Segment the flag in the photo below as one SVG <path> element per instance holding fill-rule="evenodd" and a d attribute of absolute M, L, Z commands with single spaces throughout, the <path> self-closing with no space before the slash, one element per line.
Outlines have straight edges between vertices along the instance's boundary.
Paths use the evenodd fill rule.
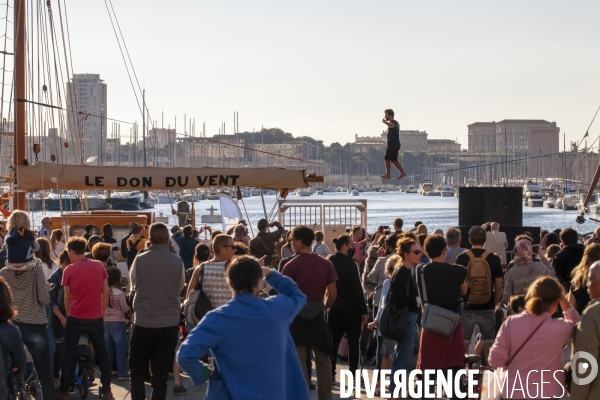
<path fill-rule="evenodd" d="M 586 133 L 583 138 L 585 138 L 589 136 L 589 131 L 586 131 Z"/>
<path fill-rule="evenodd" d="M 222 194 L 219 195 L 222 220 L 222 224 L 223 232 L 225 233 L 231 228 L 238 224 L 241 219 L 242 219 L 242 215 L 238 205 L 232 197 Z"/>

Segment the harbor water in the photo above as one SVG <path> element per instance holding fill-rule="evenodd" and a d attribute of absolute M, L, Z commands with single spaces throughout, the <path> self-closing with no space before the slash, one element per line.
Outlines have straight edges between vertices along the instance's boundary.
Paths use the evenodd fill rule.
<path fill-rule="evenodd" d="M 415 221 L 421 221 L 427 226 L 430 233 L 439 228 L 445 231 L 449 226 L 458 226 L 458 209 L 459 199 L 454 197 L 421 196 L 417 194 L 402 193 L 397 191 L 388 192 L 363 192 L 357 197 L 344 192 L 325 193 L 321 195 L 314 194 L 308 197 L 300 197 L 291 192 L 287 199 L 298 200 L 309 199 L 313 200 L 326 199 L 367 199 L 367 210 L 368 232 L 372 233 L 381 225 L 392 225 L 394 218 L 399 217 L 403 219 L 406 227 L 412 227 Z M 550 230 L 567 227 L 578 228 L 575 219 L 578 214 L 576 210 L 564 211 L 557 209 L 523 206 L 523 226 L 538 226 Z M 254 230 L 258 220 L 265 217 L 260 196 L 245 197 L 239 204 L 244 219 L 248 219 Z M 196 213 L 196 226 L 202 226 L 199 216 L 210 213 L 205 210 L 212 206 L 216 209 L 215 213 L 220 214 L 219 200 L 203 200 L 195 203 Z M 169 216 L 169 226 L 175 225 L 177 221 L 171 214 L 171 204 L 159 204 L 153 210 L 158 216 L 161 210 L 164 216 Z M 596 226 L 594 222 L 589 220 L 579 227 L 579 232 L 584 233 L 593 231 Z M 267 213 L 269 213 L 275 204 L 277 196 L 264 196 Z M 42 211 L 29 213 L 33 220 L 35 229 L 40 228 L 40 220 L 43 215 Z M 221 229 L 221 224 L 210 224 L 213 229 Z M 59 215 L 59 212 L 47 212 L 46 215 Z"/>

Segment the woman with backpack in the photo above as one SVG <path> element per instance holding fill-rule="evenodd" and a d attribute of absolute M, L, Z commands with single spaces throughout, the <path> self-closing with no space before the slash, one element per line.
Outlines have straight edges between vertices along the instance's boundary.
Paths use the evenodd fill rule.
<path fill-rule="evenodd" d="M 514 267 L 509 269 L 506 274 L 503 292 L 503 301 L 507 303 L 510 301 L 510 297 L 516 295 L 525 295 L 529 287 L 538 277 L 550 275 L 552 271 L 545 267 L 541 262 L 533 260 L 533 254 L 531 242 L 525 239 L 521 239 L 515 244 L 513 252 L 515 257 L 512 262 Z"/>
<path fill-rule="evenodd" d="M 503 324 L 490 351 L 488 362 L 492 368 L 504 368 L 506 383 L 503 383 L 502 398 L 542 398 L 541 392 L 545 398 L 560 398 L 564 397 L 565 378 L 563 367 L 563 349 L 575 335 L 577 322 L 581 319 L 578 312 L 569 304 L 562 285 L 553 277 L 544 276 L 536 279 L 530 285 L 526 295 L 526 311 L 508 318 Z M 565 318 L 552 319 L 552 316 L 556 311 L 559 304 L 564 311 Z M 542 376 L 545 370 L 548 378 Z M 503 377 L 496 377 L 502 382 Z"/>

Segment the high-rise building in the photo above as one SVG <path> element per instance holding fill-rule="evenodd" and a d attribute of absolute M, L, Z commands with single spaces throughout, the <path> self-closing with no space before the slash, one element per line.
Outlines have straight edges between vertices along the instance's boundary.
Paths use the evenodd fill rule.
<path fill-rule="evenodd" d="M 95 159 L 94 164 L 99 164 L 104 155 L 107 144 L 107 86 L 98 74 L 74 74 L 72 80 L 68 82 L 66 87 L 67 109 L 68 139 L 75 146 L 83 146 L 83 160 L 89 162 Z M 79 155 L 79 149 L 75 149 L 75 153 Z"/>

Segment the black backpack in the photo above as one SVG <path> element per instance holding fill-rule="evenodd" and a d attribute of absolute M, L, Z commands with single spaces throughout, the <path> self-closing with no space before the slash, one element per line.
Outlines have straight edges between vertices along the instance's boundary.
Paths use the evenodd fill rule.
<path fill-rule="evenodd" d="M 137 247 L 137 246 L 142 239 L 140 237 L 135 243 L 133 247 L 130 247 L 130 241 L 127 241 L 127 247 L 128 249 L 126 253 L 127 265 L 128 269 L 132 267 L 131 266 L 138 252 Z"/>

